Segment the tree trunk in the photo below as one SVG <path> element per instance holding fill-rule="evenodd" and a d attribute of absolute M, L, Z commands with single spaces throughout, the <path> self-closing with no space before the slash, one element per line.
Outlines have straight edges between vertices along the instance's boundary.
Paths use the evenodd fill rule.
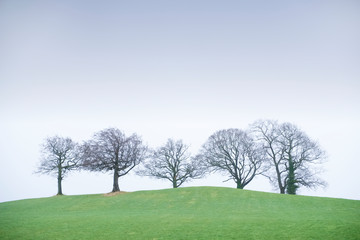
<path fill-rule="evenodd" d="M 282 185 L 281 176 L 278 164 L 275 160 L 274 162 L 277 176 L 277 180 L 280 192 L 280 194 L 285 194 L 285 187 Z"/>
<path fill-rule="evenodd" d="M 57 195 L 63 195 L 62 191 L 62 187 L 61 183 L 62 179 L 60 178 L 58 178 L 58 191 Z"/>
<path fill-rule="evenodd" d="M 287 193 L 295 195 L 298 187 L 296 184 L 295 173 L 294 164 L 291 158 L 289 160 L 289 167 L 287 187 Z"/>
<path fill-rule="evenodd" d="M 119 177 L 117 169 L 115 169 L 114 172 L 113 184 L 113 188 L 112 192 L 116 192 L 120 191 L 119 185 L 118 183 L 118 179 Z"/>
<path fill-rule="evenodd" d="M 173 188 L 177 188 L 177 186 L 178 188 L 177 183 L 175 179 L 172 183 L 173 183 Z"/>
<path fill-rule="evenodd" d="M 239 180 L 237 183 L 237 189 L 243 189 L 244 187 Z"/>
<path fill-rule="evenodd" d="M 61 182 L 62 184 L 62 177 L 63 179 L 62 174 L 62 168 L 60 167 L 58 167 L 58 178 L 57 176 L 58 184 L 58 191 L 57 195 L 63 195 L 62 191 L 62 187 Z"/>

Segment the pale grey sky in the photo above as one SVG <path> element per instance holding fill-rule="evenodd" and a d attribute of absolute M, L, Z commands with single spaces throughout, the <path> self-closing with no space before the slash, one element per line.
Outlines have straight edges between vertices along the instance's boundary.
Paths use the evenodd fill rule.
<path fill-rule="evenodd" d="M 233 127 L 243 129 L 257 119 L 274 119 L 295 123 L 312 138 L 318 141 L 327 153 L 328 159 L 323 176 L 330 186 L 326 189 L 313 191 L 302 189 L 299 194 L 360 199 L 360 184 L 358 153 L 360 138 L 360 44 L 360 3 L 355 1 L 179 1 L 19 1 L 2 0 L 0 6 L 0 201 L 56 195 L 56 178 L 32 174 L 39 160 L 40 145 L 45 137 L 57 134 L 70 137 L 77 141 L 87 140 L 95 132 L 108 127 L 116 127 L 128 134 L 136 132 L 152 147 L 165 143 L 167 138 L 182 139 L 191 146 L 192 153 L 196 153 L 209 136 L 217 130 Z M 81 172 L 71 174 L 64 182 L 63 190 L 65 194 L 80 194 L 106 192 L 111 190 L 112 175 Z M 169 183 L 131 175 L 120 179 L 120 189 L 127 191 L 172 187 Z M 205 179 L 191 182 L 184 186 L 210 185 L 236 187 L 232 182 L 223 183 L 226 177 L 212 175 Z M 265 178 L 260 177 L 246 188 L 265 191 L 274 191 Z"/>

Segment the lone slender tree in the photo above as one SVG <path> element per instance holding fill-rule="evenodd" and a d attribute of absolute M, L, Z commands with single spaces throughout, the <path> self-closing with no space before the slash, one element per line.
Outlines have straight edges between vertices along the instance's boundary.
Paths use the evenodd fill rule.
<path fill-rule="evenodd" d="M 53 175 L 57 177 L 58 189 L 57 195 L 63 195 L 62 190 L 62 181 L 69 171 L 79 168 L 78 148 L 78 144 L 74 142 L 69 138 L 65 138 L 57 136 L 45 138 L 41 151 L 42 153 L 40 164 L 36 172 L 42 174 L 49 174 Z"/>
<path fill-rule="evenodd" d="M 177 188 L 185 182 L 191 179 L 201 178 L 204 174 L 204 171 L 197 165 L 195 161 L 190 155 L 188 151 L 189 146 L 183 143 L 181 140 L 175 141 L 172 139 L 168 139 L 167 143 L 150 154 L 149 159 L 144 165 L 144 167 L 142 170 L 138 171 L 138 175 L 145 176 L 153 177 L 159 179 L 165 179 L 169 180 L 172 184 L 173 188 Z"/>
<path fill-rule="evenodd" d="M 293 124 L 289 123 L 283 123 L 279 124 L 278 122 L 266 120 L 267 121 L 258 121 L 253 124 L 252 128 L 267 154 L 266 162 L 270 170 L 264 173 L 275 186 L 278 186 L 280 193 L 296 194 L 298 188 L 302 186 L 310 188 L 315 188 L 319 186 L 326 186 L 325 182 L 319 178 L 319 175 L 322 171 L 321 165 L 325 159 L 325 153 L 321 148 L 318 143 L 310 139 L 306 134 Z"/>
<path fill-rule="evenodd" d="M 223 172 L 229 175 L 229 180 L 233 180 L 237 184 L 237 188 L 242 189 L 253 180 L 256 175 L 260 174 L 261 167 L 263 160 L 263 152 L 249 134 L 239 129 L 228 129 L 218 131 L 211 135 L 207 141 L 202 147 L 201 153 L 197 158 L 206 164 L 210 170 Z"/>
<path fill-rule="evenodd" d="M 113 172 L 113 187 L 112 192 L 120 191 L 118 182 L 118 178 L 127 174 L 144 159 L 147 149 L 142 143 L 141 138 L 135 134 L 128 137 L 118 129 L 114 128 L 109 128 L 94 134 L 93 138 L 82 145 L 81 150 L 82 167 L 87 170 L 94 171 Z"/>

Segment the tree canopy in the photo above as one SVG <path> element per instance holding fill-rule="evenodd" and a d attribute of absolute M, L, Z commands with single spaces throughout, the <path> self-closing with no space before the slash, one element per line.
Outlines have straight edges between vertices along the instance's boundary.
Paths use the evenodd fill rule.
<path fill-rule="evenodd" d="M 127 174 L 144 159 L 147 149 L 143 144 L 141 138 L 135 134 L 128 137 L 118 129 L 114 128 L 108 128 L 94 134 L 93 138 L 82 145 L 82 165 L 84 169 L 92 171 L 101 171 L 106 172 L 113 171 L 113 187 L 112 192 L 120 191 L 118 182 L 118 178 Z"/>
<path fill-rule="evenodd" d="M 252 181 L 255 176 L 260 174 L 263 161 L 263 151 L 250 135 L 246 132 L 239 129 L 227 129 L 218 131 L 209 137 L 206 143 L 202 147 L 200 155 L 197 158 L 201 160 L 210 170 L 223 172 L 229 176 L 228 180 L 232 180 L 237 184 L 237 188 L 243 188 Z"/>
<path fill-rule="evenodd" d="M 266 163 L 268 170 L 263 173 L 270 181 L 275 186 L 280 190 L 280 193 L 296 194 L 298 188 L 302 186 L 310 188 L 315 188 L 318 186 L 326 186 L 325 182 L 319 178 L 319 174 L 322 170 L 321 166 L 326 157 L 325 153 L 321 148 L 318 143 L 312 140 L 301 130 L 293 124 L 289 123 L 279 123 L 276 121 L 265 120 L 267 121 L 258 121 L 252 124 L 252 129 L 258 140 L 266 152 Z"/>
<path fill-rule="evenodd" d="M 152 177 L 160 179 L 165 179 L 169 180 L 172 184 L 173 188 L 177 188 L 185 182 L 191 179 L 199 178 L 203 176 L 204 172 L 196 163 L 188 151 L 189 146 L 185 144 L 180 140 L 176 141 L 172 139 L 168 139 L 168 141 L 162 146 L 155 150 L 153 150 L 149 156 L 148 161 L 144 165 L 142 170 L 138 171 L 139 175 Z"/>

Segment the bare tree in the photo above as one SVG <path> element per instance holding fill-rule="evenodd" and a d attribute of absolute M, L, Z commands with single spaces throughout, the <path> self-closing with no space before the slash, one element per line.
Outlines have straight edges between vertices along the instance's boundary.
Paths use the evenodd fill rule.
<path fill-rule="evenodd" d="M 62 181 L 68 172 L 72 170 L 79 168 L 78 145 L 69 138 L 65 138 L 57 136 L 53 136 L 45 139 L 41 149 L 42 155 L 41 159 L 40 164 L 36 173 L 45 174 L 50 174 L 56 176 L 58 181 L 58 191 L 57 195 L 63 195 L 62 190 Z"/>
<path fill-rule="evenodd" d="M 185 182 L 191 179 L 201 178 L 204 174 L 201 168 L 197 166 L 194 159 L 190 155 L 188 151 L 189 146 L 183 143 L 181 140 L 175 141 L 171 139 L 168 139 L 167 143 L 163 146 L 152 152 L 153 153 L 149 156 L 149 160 L 144 165 L 144 169 L 137 172 L 139 175 L 152 177 L 160 179 L 165 179 L 169 180 L 172 184 L 173 188 L 177 188 Z"/>
<path fill-rule="evenodd" d="M 200 155 L 198 156 L 210 169 L 210 170 L 223 172 L 229 175 L 229 180 L 234 180 L 237 185 L 237 188 L 243 189 L 248 184 L 252 181 L 255 176 L 261 173 L 260 171 L 263 159 L 263 151 L 247 133 L 239 129 L 229 129 L 218 131 L 211 135 L 207 141 L 203 146 Z"/>
<path fill-rule="evenodd" d="M 324 186 L 327 184 L 317 176 L 322 170 L 320 167 L 325 159 L 325 153 L 320 147 L 318 143 L 310 139 L 306 134 L 293 124 L 289 123 L 285 123 L 279 124 L 275 121 L 270 121 L 268 120 L 255 122 L 252 126 L 267 153 L 267 162 L 271 168 L 271 170 L 264 174 L 269 178 L 272 183 L 277 183 L 281 193 L 296 194 L 297 190 L 301 185 L 310 188 L 314 188 L 318 186 Z"/>
<path fill-rule="evenodd" d="M 251 127 L 253 132 L 256 136 L 256 138 L 260 143 L 266 154 L 264 164 L 267 170 L 263 172 L 263 175 L 266 176 L 273 185 L 278 188 L 281 194 L 285 194 L 286 188 L 286 179 L 287 171 L 284 158 L 285 150 L 279 141 L 279 125 L 277 121 L 264 120 L 266 121 L 260 120 L 254 123 L 253 123 Z"/>
<path fill-rule="evenodd" d="M 113 128 L 109 128 L 96 133 L 95 133 L 92 139 L 84 143 L 81 151 L 82 165 L 84 169 L 92 171 L 101 171 L 106 172 L 113 171 L 113 187 L 112 192 L 120 191 L 118 181 L 119 177 L 126 175 L 137 165 L 144 160 L 147 149 L 142 143 L 142 139 L 135 134 L 128 137 L 118 129 Z"/>
<path fill-rule="evenodd" d="M 284 150 L 285 168 L 288 169 L 288 174 L 286 180 L 286 188 L 288 194 L 296 194 L 297 189 L 301 186 L 304 186 L 310 188 L 314 188 L 318 186 L 324 186 L 327 184 L 317 176 L 322 169 L 318 167 L 325 159 L 325 153 L 316 142 L 311 140 L 306 134 L 291 123 L 282 123 L 279 129 L 279 134 L 280 136 L 279 141 Z"/>

